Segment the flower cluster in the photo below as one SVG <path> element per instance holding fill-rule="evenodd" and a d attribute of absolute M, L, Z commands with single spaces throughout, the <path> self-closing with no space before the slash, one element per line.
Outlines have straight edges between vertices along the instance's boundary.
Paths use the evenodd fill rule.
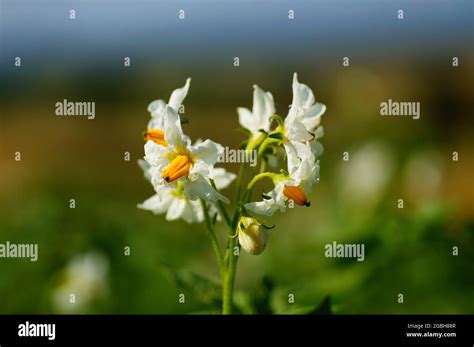
<path fill-rule="evenodd" d="M 146 177 L 154 187 L 156 194 L 138 206 L 140 208 L 149 210 L 157 214 L 166 214 L 166 220 L 182 219 L 189 223 L 204 221 L 203 205 L 198 199 L 202 199 L 204 203 L 211 205 L 219 200 L 228 203 L 228 199 L 217 191 L 226 187 L 235 179 L 235 175 L 227 172 L 222 168 L 213 168 L 223 150 L 222 146 L 210 140 L 199 140 L 192 144 L 190 138 L 184 134 L 178 112 L 188 92 L 191 80 L 188 79 L 184 87 L 174 90 L 171 95 L 168 104 L 163 100 L 155 100 L 147 107 L 152 117 L 144 134 L 145 143 L 145 157 L 139 163 L 144 171 Z"/>
<path fill-rule="evenodd" d="M 318 140 L 323 136 L 323 128 L 320 124 L 322 116 L 326 110 L 326 106 L 317 102 L 311 89 L 306 85 L 299 82 L 296 72 L 293 77 L 293 100 L 287 116 L 283 119 L 275 113 L 275 108 L 272 94 L 254 86 L 252 111 L 245 108 L 238 108 L 240 125 L 250 132 L 250 138 L 246 148 L 258 148 L 262 171 L 254 177 L 250 184 L 250 190 L 257 180 L 266 177 L 273 181 L 274 189 L 262 195 L 262 201 L 249 202 L 245 203 L 245 212 L 255 215 L 270 217 L 277 211 L 284 212 L 288 206 L 293 207 L 294 205 L 309 206 L 308 196 L 311 192 L 313 184 L 319 181 L 319 162 L 318 157 L 322 155 L 323 148 Z M 260 229 L 254 227 L 246 232 L 239 231 L 240 245 L 250 253 L 256 248 L 263 252 L 262 247 L 245 247 L 249 242 L 249 233 L 256 242 L 260 242 L 264 247 L 267 237 L 261 236 L 263 225 L 255 219 L 251 225 L 260 225 Z M 265 172 L 266 163 L 276 159 L 275 155 L 279 148 L 283 148 L 283 156 L 286 160 L 286 170 L 282 169 L 279 173 Z M 271 127 L 275 122 L 277 127 Z"/>
<path fill-rule="evenodd" d="M 317 158 L 323 153 L 323 148 L 319 140 L 323 135 L 323 128 L 320 124 L 322 116 L 326 110 L 326 106 L 315 101 L 314 95 L 311 89 L 306 85 L 298 82 L 296 72 L 293 77 L 293 101 L 287 116 L 283 121 L 280 116 L 274 114 L 273 96 L 268 92 L 262 91 L 258 86 L 254 86 L 253 103 L 253 112 L 243 108 L 238 108 L 240 124 L 252 132 L 252 137 L 256 137 L 258 132 L 266 135 L 260 147 L 267 146 L 284 147 L 287 163 L 287 171 L 283 170 L 278 174 L 265 174 L 273 180 L 275 188 L 264 195 L 262 201 L 252 202 L 245 205 L 247 210 L 260 215 L 271 216 L 278 210 L 284 212 L 289 202 L 304 206 L 309 206 L 308 196 L 314 183 L 319 180 L 319 162 Z M 273 119 L 278 125 L 275 129 L 270 130 Z M 248 125 L 259 124 L 258 129 Z M 261 159 L 266 160 L 265 156 Z"/>
<path fill-rule="evenodd" d="M 240 124 L 249 135 L 245 145 L 245 151 L 258 151 L 257 159 L 260 164 L 243 193 L 241 189 L 242 169 L 238 179 L 237 207 L 233 223 L 226 213 L 223 203 L 229 203 L 229 199 L 218 191 L 225 188 L 237 177 L 222 168 L 214 167 L 223 151 L 222 146 L 210 140 L 191 142 L 190 138 L 184 134 L 178 112 L 189 89 L 191 79 L 187 80 L 185 86 L 173 91 L 167 104 L 163 99 L 154 101 L 147 107 L 152 116 L 144 135 L 145 143 L 145 157 L 139 163 L 157 193 L 138 207 L 160 214 L 166 214 L 166 220 L 182 219 L 189 223 L 207 221 L 213 215 L 217 221 L 222 214 L 231 229 L 231 238 L 238 237 L 240 246 L 251 254 L 259 254 L 264 250 L 268 237 L 267 227 L 261 218 L 270 217 L 277 211 L 283 212 L 289 207 L 296 205 L 307 206 L 311 205 L 308 198 L 314 184 L 319 181 L 319 156 L 324 152 L 319 140 L 323 135 L 323 127 L 319 124 L 326 108 L 323 104 L 316 102 L 312 90 L 306 85 L 299 82 L 295 73 L 293 79 L 293 99 L 287 115 L 284 119 L 277 114 L 272 94 L 254 85 L 252 110 L 242 107 L 237 109 Z M 262 198 L 252 202 L 252 193 L 255 183 L 264 178 L 270 178 L 275 188 L 263 194 Z M 285 168 L 278 171 L 266 171 L 269 166 L 275 167 L 283 159 L 286 163 Z"/>

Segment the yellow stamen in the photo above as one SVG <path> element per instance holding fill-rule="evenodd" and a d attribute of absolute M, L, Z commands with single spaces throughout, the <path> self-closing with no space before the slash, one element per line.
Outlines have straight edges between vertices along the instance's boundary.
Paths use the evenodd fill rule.
<path fill-rule="evenodd" d="M 189 173 L 192 163 L 190 159 L 187 155 L 177 155 L 171 162 L 163 171 L 161 175 L 164 180 L 168 182 L 172 182 Z"/>
<path fill-rule="evenodd" d="M 164 131 L 156 129 L 150 129 L 144 132 L 144 140 L 146 141 L 150 140 L 156 143 L 165 147 L 169 146 L 168 145 L 168 144 L 164 138 Z"/>
<path fill-rule="evenodd" d="M 310 206 L 310 202 L 308 201 L 306 196 L 302 189 L 300 187 L 296 186 L 291 186 L 285 185 L 283 193 L 286 197 L 292 200 L 297 204 L 301 206 Z"/>

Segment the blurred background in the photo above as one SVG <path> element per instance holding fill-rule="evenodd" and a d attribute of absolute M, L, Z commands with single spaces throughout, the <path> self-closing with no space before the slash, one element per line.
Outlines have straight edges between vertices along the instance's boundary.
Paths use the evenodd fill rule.
<path fill-rule="evenodd" d="M 183 85 L 187 77 L 192 77 L 191 89 L 185 101 L 186 131 L 193 139 L 208 138 L 235 149 L 245 138 L 238 129 L 237 106 L 251 107 L 253 83 L 273 93 L 278 113 L 284 116 L 292 98 L 291 85 L 293 71 L 315 91 L 316 99 L 328 106 L 323 120 L 325 153 L 321 159 L 321 181 L 313 190 L 311 208 L 296 208 L 269 220 L 275 225 L 266 251 L 258 256 L 243 254 L 239 259 L 236 300 L 242 313 L 307 313 L 330 300 L 333 313 L 474 313 L 474 276 L 473 94 L 474 90 L 473 1 L 381 1 L 377 0 L 297 1 L 24 1 L 0 0 L 1 59 L 0 77 L 0 243 L 39 243 L 39 260 L 0 258 L 0 313 L 185 313 L 216 312 L 218 288 L 205 278 L 218 279 L 218 274 L 204 224 L 171 223 L 135 206 L 154 193 L 136 163 L 143 155 L 142 133 L 149 119 L 146 106 L 158 97 L 167 100 L 172 90 Z M 380 103 L 388 100 L 421 102 L 421 118 L 379 116 Z M 333 243 L 365 243 L 365 261 L 324 257 L 324 244 Z M 55 104 L 63 100 L 96 102 L 96 118 L 55 116 Z M 76 305 L 68 304 L 70 293 L 76 293 Z M 177 300 L 180 293 L 187 295 L 184 305 Z M 238 165 L 229 164 L 226 168 L 237 173 Z M 124 57 L 130 57 L 131 67 L 124 67 Z M 350 67 L 343 67 L 343 57 L 349 57 Z M 224 193 L 234 198 L 234 185 Z M 224 238 L 226 230 L 222 224 L 217 231 Z M 178 10 L 185 10 L 185 20 L 178 18 Z M 70 199 L 76 199 L 76 209 L 69 208 Z M 397 208 L 398 199 L 404 199 L 404 209 Z M 21 57 L 21 67 L 15 67 L 15 57 Z M 453 67 L 453 57 L 459 57 L 459 67 Z M 131 153 L 131 161 L 124 161 L 124 152 Z M 397 302 L 399 293 L 404 294 L 404 304 Z M 294 304 L 288 303 L 288 294 L 294 294 Z M 397 18 L 399 8 L 404 11 L 404 19 Z M 15 152 L 21 152 L 21 161 L 15 161 Z M 453 247 L 459 247 L 459 256 L 453 256 Z M 288 19 L 289 10 L 294 10 L 294 20 Z M 234 57 L 239 57 L 240 66 L 234 67 Z M 124 255 L 124 247 L 130 247 L 130 256 Z M 343 161 L 344 152 L 348 152 L 350 161 Z M 69 18 L 71 8 L 75 10 L 75 19 Z M 453 161 L 453 151 L 458 153 L 458 161 Z"/>

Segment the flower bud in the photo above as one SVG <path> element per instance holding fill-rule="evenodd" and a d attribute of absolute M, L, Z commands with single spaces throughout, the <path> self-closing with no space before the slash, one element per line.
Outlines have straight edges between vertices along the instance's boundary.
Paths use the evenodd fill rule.
<path fill-rule="evenodd" d="M 263 252 L 266 246 L 268 238 L 268 231 L 256 219 L 248 217 L 242 217 L 239 222 L 238 232 L 239 242 L 243 249 L 250 254 L 257 255 Z"/>

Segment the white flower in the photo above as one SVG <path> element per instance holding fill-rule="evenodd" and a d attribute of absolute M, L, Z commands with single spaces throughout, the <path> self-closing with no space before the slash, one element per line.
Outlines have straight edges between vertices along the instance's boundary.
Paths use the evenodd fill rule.
<path fill-rule="evenodd" d="M 325 113 L 326 109 L 325 105 L 317 102 L 311 89 L 306 84 L 299 83 L 296 72 L 294 73 L 292 86 L 293 92 L 293 101 L 289 112 L 285 120 L 285 127 L 287 130 L 287 136 L 290 140 L 299 141 L 309 141 L 315 137 L 321 137 L 323 129 L 318 129 L 321 120 L 321 116 Z"/>
<path fill-rule="evenodd" d="M 238 228 L 238 232 L 239 242 L 243 249 L 249 253 L 255 255 L 257 255 L 263 252 L 265 248 L 268 241 L 268 230 L 263 226 L 255 219 L 250 217 L 242 217 L 239 221 Z"/>
<path fill-rule="evenodd" d="M 224 189 L 226 188 L 236 179 L 236 175 L 234 173 L 228 172 L 223 168 L 214 168 L 214 182 L 218 190 Z"/>
<path fill-rule="evenodd" d="M 164 126 L 164 144 L 159 144 L 154 141 L 148 141 L 145 145 L 145 159 L 151 166 L 150 172 L 151 176 L 151 181 L 156 191 L 176 189 L 178 182 L 182 182 L 184 194 L 192 200 L 199 198 L 212 202 L 219 200 L 228 203 L 228 199 L 213 188 L 209 181 L 213 176 L 213 170 L 218 158 L 224 150 L 222 146 L 210 140 L 206 140 L 192 145 L 188 136 L 184 135 L 178 113 L 171 107 L 167 106 L 166 110 Z"/>
<path fill-rule="evenodd" d="M 191 79 L 192 78 L 188 78 L 184 86 L 180 88 L 174 90 L 171 95 L 168 103 L 161 99 L 155 100 L 149 104 L 148 109 L 152 117 L 148 124 L 148 129 L 155 129 L 164 130 L 164 120 L 166 112 L 166 106 L 172 107 L 176 112 L 178 112 L 189 90 Z"/>
<path fill-rule="evenodd" d="M 246 209 L 251 212 L 262 215 L 269 216 L 273 215 L 278 210 L 284 212 L 287 206 L 290 201 L 298 205 L 305 206 L 311 205 L 307 197 L 311 192 L 313 184 L 319 180 L 319 163 L 316 159 L 310 144 L 294 143 L 295 149 L 288 152 L 288 174 L 273 174 L 273 181 L 276 187 L 271 191 L 266 193 L 263 201 L 249 203 L 245 205 Z"/>
<path fill-rule="evenodd" d="M 154 101 L 148 106 L 148 110 L 151 114 L 151 118 L 147 126 L 147 130 L 143 134 L 145 141 L 150 140 L 160 145 L 166 145 L 166 141 L 164 139 L 164 131 L 166 115 L 166 108 L 169 107 L 178 112 L 181 105 L 188 92 L 191 80 L 192 79 L 188 78 L 185 85 L 181 88 L 174 90 L 172 93 L 168 104 L 163 100 L 159 99 Z"/>
<path fill-rule="evenodd" d="M 171 221 L 179 219 L 182 219 L 188 223 L 197 223 L 202 222 L 204 218 L 202 206 L 199 200 L 191 200 L 186 197 L 182 191 L 182 185 L 178 185 L 177 189 L 171 190 L 165 190 L 157 193 L 143 202 L 144 203 L 138 205 L 139 208 L 151 211 L 155 214 L 166 214 L 166 220 Z"/>
<path fill-rule="evenodd" d="M 275 114 L 275 108 L 272 93 L 264 91 L 256 85 L 254 85 L 253 100 L 253 104 L 252 111 L 246 108 L 240 107 L 237 110 L 239 117 L 239 121 L 240 125 L 252 133 L 250 141 L 254 140 L 261 135 L 260 130 L 269 131 L 271 122 L 270 121 L 270 117 Z"/>
<path fill-rule="evenodd" d="M 386 190 L 395 171 L 395 162 L 393 154 L 389 147 L 383 143 L 373 142 L 364 145 L 352 153 L 349 161 L 341 163 L 339 187 L 345 201 L 359 207 L 363 206 L 367 207 L 372 206 L 379 202 Z"/>
<path fill-rule="evenodd" d="M 86 309 L 91 302 L 106 292 L 106 278 L 108 271 L 108 261 L 104 256 L 98 253 L 92 252 L 77 256 L 71 260 L 64 271 L 61 284 L 53 290 L 52 295 L 53 304 L 56 309 L 61 312 L 67 312 L 80 311 Z M 72 293 L 74 296 L 75 302 L 70 302 Z"/>
<path fill-rule="evenodd" d="M 316 158 L 322 155 L 323 151 L 323 147 L 318 140 L 323 137 L 324 133 L 323 127 L 319 126 L 321 118 L 327 107 L 320 103 L 315 103 L 314 95 L 312 91 L 307 85 L 299 83 L 297 79 L 297 75 L 295 72 L 293 80 L 293 101 L 289 112 L 284 121 L 284 125 L 279 130 L 283 132 L 284 138 L 283 143 L 289 160 L 295 160 L 290 165 L 294 167 L 299 165 L 302 157 L 301 149 L 304 148 L 298 144 L 305 143 L 309 143 Z"/>
<path fill-rule="evenodd" d="M 201 223 L 204 219 L 204 212 L 200 201 L 189 199 L 183 192 L 183 184 L 179 183 L 175 189 L 171 190 L 164 190 L 160 191 L 142 203 L 138 205 L 139 208 L 153 212 L 155 214 L 166 214 L 166 220 L 171 221 L 181 219 L 189 223 Z M 235 174 L 226 172 L 224 168 L 214 168 L 214 180 L 217 189 L 225 189 L 235 178 Z M 151 167 L 145 160 L 140 160 L 139 164 L 145 172 L 145 178 L 151 181 L 151 176 L 150 171 Z M 211 205 L 210 208 L 210 215 L 217 213 L 217 209 Z M 217 217 L 220 221 L 220 216 Z"/>

